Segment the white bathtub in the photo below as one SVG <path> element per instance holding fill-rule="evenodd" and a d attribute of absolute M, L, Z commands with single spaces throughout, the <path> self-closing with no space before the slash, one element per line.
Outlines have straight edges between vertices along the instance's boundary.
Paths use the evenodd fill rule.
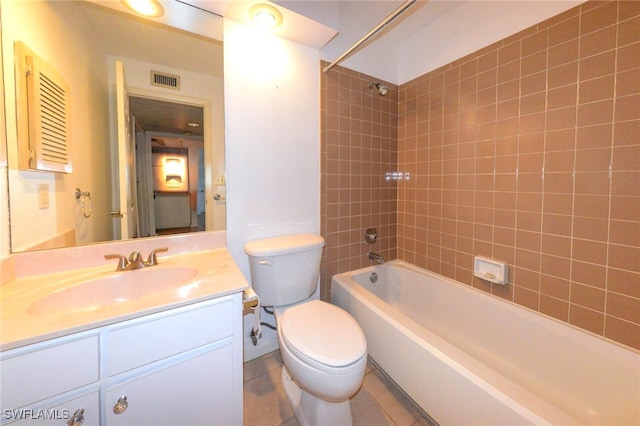
<path fill-rule="evenodd" d="M 350 312 L 361 325 L 366 335 L 369 355 L 417 403 L 436 421 L 443 425 L 512 425 L 531 424 L 640 425 L 640 353 L 553 319 L 404 262 L 392 261 L 380 266 L 370 267 L 337 275 L 332 279 L 332 302 Z M 376 283 L 369 282 L 373 271 L 379 276 Z"/>

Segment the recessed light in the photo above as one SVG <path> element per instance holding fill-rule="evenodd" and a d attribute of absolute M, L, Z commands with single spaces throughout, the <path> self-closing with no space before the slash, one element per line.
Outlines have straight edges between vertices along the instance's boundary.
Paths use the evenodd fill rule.
<path fill-rule="evenodd" d="M 278 9 L 271 5 L 267 4 L 257 4 L 252 6 L 249 12 L 251 20 L 258 26 L 262 28 L 268 29 L 272 29 L 278 27 L 282 23 L 283 19 L 282 13 Z"/>
<path fill-rule="evenodd" d="M 137 13 L 147 17 L 159 17 L 164 14 L 164 10 L 162 6 L 158 0 L 121 0 L 121 2 L 131 9 Z"/>

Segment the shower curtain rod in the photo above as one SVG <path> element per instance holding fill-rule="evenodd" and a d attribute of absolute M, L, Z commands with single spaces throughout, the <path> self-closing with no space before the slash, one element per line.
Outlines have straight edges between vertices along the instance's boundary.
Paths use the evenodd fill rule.
<path fill-rule="evenodd" d="M 379 24 L 368 33 L 340 56 L 330 64 L 323 69 L 323 72 L 326 73 L 363 44 L 364 43 L 391 22 L 413 4 L 417 0 L 407 0 Z"/>

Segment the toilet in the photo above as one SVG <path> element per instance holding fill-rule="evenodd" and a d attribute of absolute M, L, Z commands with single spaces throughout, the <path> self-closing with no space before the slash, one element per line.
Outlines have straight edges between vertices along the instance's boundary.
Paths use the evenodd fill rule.
<path fill-rule="evenodd" d="M 324 240 L 321 236 L 313 234 L 296 234 L 251 241 L 244 246 L 249 259 L 252 287 L 259 297 L 261 305 L 274 307 L 278 340 L 283 361 L 282 378 L 285 391 L 300 425 L 352 425 L 352 416 L 349 398 L 355 394 L 362 384 L 367 360 L 366 341 L 362 329 L 351 315 L 337 306 L 311 298 L 317 287 Z"/>

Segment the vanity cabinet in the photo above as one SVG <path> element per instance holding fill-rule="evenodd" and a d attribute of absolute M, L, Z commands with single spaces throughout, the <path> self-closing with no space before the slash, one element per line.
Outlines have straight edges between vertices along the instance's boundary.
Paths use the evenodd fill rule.
<path fill-rule="evenodd" d="M 242 425 L 242 305 L 241 292 L 231 295 L 116 323 L 80 333 L 0 353 L 2 424 L 29 425 L 65 425 L 77 410 L 83 409 L 84 425 L 221 425 Z"/>
<path fill-rule="evenodd" d="M 60 338 L 20 348 L 0 354 L 0 405 L 2 409 L 2 424 L 16 422 L 15 425 L 50 424 L 65 424 L 76 410 L 84 410 L 85 424 L 91 424 L 88 420 L 99 421 L 99 333 L 89 332 Z"/>

